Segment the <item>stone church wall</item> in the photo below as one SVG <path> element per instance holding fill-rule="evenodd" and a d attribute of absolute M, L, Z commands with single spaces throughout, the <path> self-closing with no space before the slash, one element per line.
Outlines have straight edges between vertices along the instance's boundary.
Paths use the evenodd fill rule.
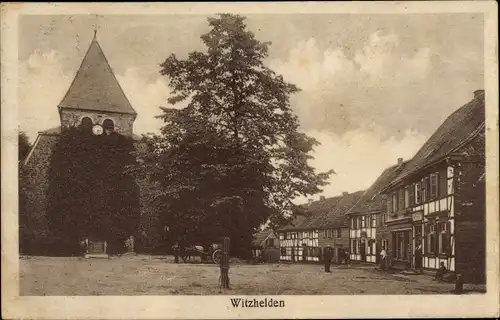
<path fill-rule="evenodd" d="M 51 249 L 46 246 L 54 246 L 54 240 L 49 229 L 47 215 L 49 175 L 51 156 L 58 140 L 58 135 L 40 134 L 26 163 L 22 168 L 23 174 L 19 185 L 23 188 L 26 200 L 23 206 L 20 205 L 19 220 L 20 244 L 20 252 L 28 254 L 44 254 Z M 140 189 L 140 219 L 137 237 L 138 241 L 137 250 L 142 252 L 161 253 L 165 252 L 164 245 L 163 232 L 160 219 L 151 202 L 152 195 L 157 187 L 145 179 L 138 179 L 137 183 Z M 140 143 L 136 143 L 136 148 L 140 148 Z"/>
<path fill-rule="evenodd" d="M 48 182 L 51 156 L 58 139 L 58 135 L 50 135 L 40 134 L 35 143 L 34 148 L 28 156 L 27 162 L 23 168 L 24 170 L 23 181 L 19 184 L 24 186 L 25 199 L 26 199 L 24 207 L 20 213 L 20 238 L 24 237 L 36 242 L 41 241 L 45 241 L 49 236 L 48 223 L 46 217 Z"/>

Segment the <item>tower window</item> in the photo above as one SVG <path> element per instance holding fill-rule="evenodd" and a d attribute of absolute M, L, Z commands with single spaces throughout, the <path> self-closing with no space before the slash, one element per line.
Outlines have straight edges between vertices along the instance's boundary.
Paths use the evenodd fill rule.
<path fill-rule="evenodd" d="M 91 118 L 87 117 L 83 117 L 81 121 L 81 127 L 87 129 L 93 128 L 92 127 L 93 123 Z"/>
<path fill-rule="evenodd" d="M 105 119 L 103 123 L 103 126 L 104 130 L 110 131 L 114 131 L 114 123 L 113 121 L 109 119 Z"/>

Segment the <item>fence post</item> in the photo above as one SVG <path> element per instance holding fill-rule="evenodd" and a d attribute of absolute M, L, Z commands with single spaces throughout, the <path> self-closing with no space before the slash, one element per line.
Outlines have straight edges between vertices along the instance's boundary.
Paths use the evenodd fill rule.
<path fill-rule="evenodd" d="M 221 282 L 221 287 L 224 288 L 229 288 L 229 277 L 228 273 L 229 269 L 229 256 L 230 242 L 230 238 L 228 237 L 224 237 L 223 244 L 222 252 L 222 256 L 220 261 L 221 277 L 220 276 Z"/>

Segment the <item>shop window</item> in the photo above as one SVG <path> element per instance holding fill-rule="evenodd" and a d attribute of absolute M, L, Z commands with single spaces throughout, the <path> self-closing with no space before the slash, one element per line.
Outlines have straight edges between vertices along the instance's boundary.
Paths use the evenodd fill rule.
<path fill-rule="evenodd" d="M 354 239 L 352 239 L 351 242 L 351 253 L 356 254 L 358 254 L 358 241 Z"/>
<path fill-rule="evenodd" d="M 427 241 L 426 246 L 426 252 L 430 254 L 434 254 L 436 253 L 437 241 L 436 225 L 434 224 L 428 224 L 426 229 L 426 237 Z"/>
<path fill-rule="evenodd" d="M 400 231 L 396 232 L 392 232 L 393 251 L 393 258 L 400 260 L 408 260 L 408 246 L 410 242 L 409 231 Z"/>
<path fill-rule="evenodd" d="M 451 246 L 450 241 L 449 222 L 440 222 L 442 223 L 438 223 L 438 245 L 439 253 L 442 254 L 449 254 L 450 252 Z"/>

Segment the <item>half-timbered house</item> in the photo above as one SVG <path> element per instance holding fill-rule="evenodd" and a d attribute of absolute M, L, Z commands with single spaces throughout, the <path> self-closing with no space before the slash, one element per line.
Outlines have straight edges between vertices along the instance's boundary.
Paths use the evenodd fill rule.
<path fill-rule="evenodd" d="M 329 198 L 322 197 L 319 201 L 312 201 L 311 199 L 307 205 L 302 205 L 293 220 L 290 224 L 279 229 L 278 230 L 280 241 L 280 256 L 281 260 L 294 262 L 299 261 L 322 261 L 322 249 L 329 244 L 334 250 L 334 260 L 338 257 L 340 250 L 344 250 L 349 248 L 349 236 L 348 223 L 345 213 L 357 202 L 363 191 L 359 191 L 354 193 L 349 193 L 345 192 L 340 196 Z"/>
<path fill-rule="evenodd" d="M 378 254 L 382 246 L 380 239 L 377 243 L 377 230 L 381 223 L 382 214 L 386 208 L 386 201 L 385 197 L 381 192 L 382 188 L 387 184 L 392 181 L 402 169 L 406 163 L 400 157 L 397 164 L 386 169 L 382 173 L 372 185 L 362 195 L 356 204 L 346 213 L 349 223 L 349 237 L 350 259 L 354 261 L 369 262 L 373 263 L 378 262 Z"/>
<path fill-rule="evenodd" d="M 279 247 L 279 239 L 275 232 L 271 230 L 264 230 L 255 234 L 252 241 L 252 253 L 253 259 L 260 260 L 266 262 L 277 262 L 280 260 Z"/>
<path fill-rule="evenodd" d="M 478 90 L 474 92 L 474 99 L 451 114 L 408 163 L 393 181 L 383 188 L 388 200 L 384 218 L 384 232 L 381 239 L 389 248 L 389 258 L 392 266 L 412 267 L 415 265 L 414 254 L 415 246 L 421 243 L 423 250 L 423 267 L 429 269 L 437 269 L 443 262 L 448 270 L 463 274 L 470 279 L 485 281 L 485 147 L 485 121 L 484 90 Z"/>

